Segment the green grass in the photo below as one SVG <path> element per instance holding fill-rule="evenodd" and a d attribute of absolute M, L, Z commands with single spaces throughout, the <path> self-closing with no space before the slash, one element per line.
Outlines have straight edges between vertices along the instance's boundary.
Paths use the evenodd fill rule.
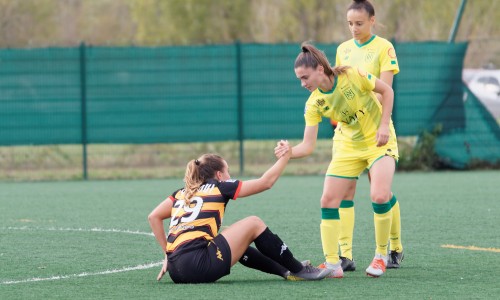
<path fill-rule="evenodd" d="M 498 195 L 499 171 L 472 171 L 468 172 L 396 173 L 394 190 L 400 202 L 403 224 L 403 241 L 406 257 L 400 270 L 389 270 L 385 276 L 377 279 L 369 278 L 363 273 L 374 254 L 373 220 L 366 176 L 360 177 L 358 191 L 355 199 L 356 217 L 354 255 L 358 268 L 357 272 L 348 272 L 342 280 L 329 279 L 317 282 L 286 282 L 279 278 L 236 265 L 230 274 L 214 284 L 188 285 L 174 285 L 167 275 L 160 283 L 155 280 L 159 267 L 109 274 L 97 274 L 104 271 L 159 262 L 163 259 L 161 250 L 152 236 L 121 232 L 89 231 L 93 228 L 150 233 L 147 216 L 154 207 L 182 183 L 182 179 L 148 180 L 0 183 L 0 299 L 161 299 L 317 299 L 321 298 L 424 299 L 498 299 L 500 292 L 500 253 L 442 248 L 443 244 L 499 249 L 500 205 Z M 259 195 L 230 202 L 223 224 L 228 225 L 245 216 L 258 215 L 284 240 L 298 259 L 311 259 L 315 265 L 323 261 L 319 233 L 320 212 L 319 203 L 323 180 L 321 176 L 285 176 L 279 180 L 273 189 Z M 31 282 L 22 282 L 34 278 L 49 278 L 62 275 L 58 280 Z M 86 273 L 90 276 L 77 277 L 68 275 Z M 22 281 L 14 284 L 4 284 L 9 281 Z"/>
<path fill-rule="evenodd" d="M 93 144 L 87 146 L 87 167 L 89 179 L 124 179 L 169 178 L 180 177 L 184 175 L 186 165 L 188 161 L 208 152 L 222 154 L 231 166 L 233 174 L 240 174 L 240 165 L 239 142 L 225 142 L 199 143 L 143 144 Z M 18 181 L 57 180 L 77 180 L 83 178 L 82 145 L 50 145 L 48 146 L 16 146 L 0 147 L 0 180 Z M 273 151 L 277 141 L 271 140 L 250 140 L 244 142 L 244 175 L 253 176 L 262 174 L 275 159 Z M 324 173 L 331 159 L 331 151 L 332 143 L 331 139 L 319 139 L 315 151 L 311 156 L 295 161 L 288 166 L 285 173 L 289 175 L 320 175 Z M 400 139 L 400 150 L 402 154 L 406 152 L 414 146 L 413 139 Z M 290 140 L 292 145 L 298 144 L 301 140 Z"/>

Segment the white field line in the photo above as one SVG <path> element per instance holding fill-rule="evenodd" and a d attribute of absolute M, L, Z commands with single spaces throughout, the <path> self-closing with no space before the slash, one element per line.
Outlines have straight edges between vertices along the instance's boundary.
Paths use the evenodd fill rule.
<path fill-rule="evenodd" d="M 34 282 L 45 281 L 49 281 L 73 278 L 77 278 L 81 277 L 105 275 L 118 273 L 138 270 L 142 270 L 151 268 L 162 265 L 163 261 L 158 262 L 150 263 L 135 266 L 131 267 L 126 267 L 119 269 L 108 270 L 97 272 L 85 272 L 77 274 L 63 275 L 49 277 L 43 278 L 32 278 L 21 280 L 10 280 L 1 282 L 0 284 L 6 284 L 4 285 L 13 284 Z M 38 231 L 38 230 L 55 231 L 87 232 L 119 233 L 132 234 L 142 235 L 155 236 L 151 233 L 137 231 L 114 229 L 92 228 L 88 229 L 80 228 L 60 228 L 52 227 L 48 228 L 30 227 L 24 226 L 26 227 L 5 227 L 0 229 L 15 230 L 23 230 Z"/>
<path fill-rule="evenodd" d="M 113 233 L 117 233 L 134 234 L 141 235 L 154 236 L 153 233 L 144 232 L 138 231 L 125 230 L 115 229 L 91 228 L 90 229 L 80 228 L 61 228 L 51 227 L 47 228 L 35 227 L 22 226 L 24 227 L 5 227 L 1 229 L 14 230 L 27 230 L 36 231 L 40 230 L 53 231 L 62 231 L 85 232 L 96 232 Z"/>
<path fill-rule="evenodd" d="M 151 268 L 162 265 L 164 261 L 159 261 L 161 262 L 150 263 L 136 266 L 132 267 L 125 267 L 120 269 L 116 269 L 90 273 L 86 272 L 75 274 L 55 276 L 43 278 L 32 278 L 21 280 L 13 281 L 15 280 L 9 281 L 4 281 L 0 283 L 5 285 L 12 284 L 24 283 L 44 281 L 49 281 L 65 279 L 74 278 L 93 276 L 113 274 L 118 273 L 139 270 L 143 270 Z"/>

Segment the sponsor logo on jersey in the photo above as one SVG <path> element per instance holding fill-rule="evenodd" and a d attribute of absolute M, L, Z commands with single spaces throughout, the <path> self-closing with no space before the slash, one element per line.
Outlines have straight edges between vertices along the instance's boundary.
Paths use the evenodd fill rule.
<path fill-rule="evenodd" d="M 389 48 L 388 51 L 388 55 L 389 57 L 394 59 L 395 57 L 396 59 L 396 53 L 394 48 Z"/>

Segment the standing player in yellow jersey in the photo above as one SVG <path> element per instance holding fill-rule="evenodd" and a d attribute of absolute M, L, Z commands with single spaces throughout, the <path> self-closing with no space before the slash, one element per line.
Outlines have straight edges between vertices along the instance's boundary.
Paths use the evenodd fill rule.
<path fill-rule="evenodd" d="M 175 283 L 204 283 L 213 282 L 230 273 L 231 266 L 238 262 L 248 267 L 283 277 L 288 280 L 319 280 L 329 275 L 330 271 L 316 268 L 307 263 L 302 263 L 296 260 L 286 244 L 278 236 L 271 232 L 264 222 L 256 216 L 247 217 L 231 225 L 219 234 L 226 207 L 230 199 L 235 199 L 259 193 L 273 186 L 289 161 L 291 149 L 287 142 L 282 141 L 285 151 L 275 164 L 258 179 L 242 181 L 231 179 L 226 161 L 218 155 L 206 154 L 188 163 L 184 180 L 186 186 L 176 191 L 153 210 L 148 217 L 153 232 L 165 255 L 164 264 L 158 276 L 159 281 L 168 270 L 170 276 Z M 170 218 L 168 237 L 165 236 L 163 220 Z M 248 246 L 254 242 L 257 249 Z"/>
<path fill-rule="evenodd" d="M 392 86 L 394 76 L 399 72 L 399 68 L 395 50 L 392 44 L 387 40 L 372 33 L 372 29 L 375 23 L 375 11 L 373 5 L 367 0 L 354 0 L 347 10 L 347 21 L 353 38 L 341 44 L 337 50 L 336 61 L 336 65 L 359 67 L 374 75 L 390 86 Z M 341 203 L 339 211 L 342 225 L 339 242 L 340 246 L 340 254 L 344 271 L 355 271 L 352 249 L 355 214 L 353 201 L 356 187 L 356 181 L 352 180 L 348 191 Z M 390 201 L 392 209 L 391 210 L 393 215 L 392 220 L 390 238 L 390 250 L 387 268 L 399 268 L 403 257 L 403 247 L 401 243 L 401 229 L 400 208 L 395 196 L 393 194 Z"/>
<path fill-rule="evenodd" d="M 369 170 L 371 177 L 370 194 L 373 206 L 376 242 L 375 258 L 365 272 L 370 276 L 377 277 L 384 274 L 387 264 L 387 249 L 392 216 L 390 203 L 392 182 L 398 157 L 398 151 L 395 131 L 391 119 L 394 93 L 390 86 L 360 68 L 340 66 L 332 68 L 325 54 L 312 45 L 303 43 L 301 52 L 296 58 L 294 66 L 296 77 L 300 80 L 303 87 L 309 90 L 311 94 L 305 105 L 305 127 L 303 141 L 292 148 L 292 158 L 299 158 L 307 156 L 313 152 L 317 140 L 318 126 L 324 116 L 339 121 L 333 140 L 332 159 L 326 173 L 321 201 L 322 218 L 320 228 L 323 250 L 326 260 L 321 266 L 332 270 L 330 277 L 343 278 L 343 271 L 339 254 L 339 237 L 341 229 L 339 210 L 340 205 L 351 185 L 351 181 L 356 180 L 365 169 Z M 287 153 L 287 145 L 279 142 L 275 150 L 275 154 L 278 158 Z M 379 101 L 375 93 L 381 94 Z"/>

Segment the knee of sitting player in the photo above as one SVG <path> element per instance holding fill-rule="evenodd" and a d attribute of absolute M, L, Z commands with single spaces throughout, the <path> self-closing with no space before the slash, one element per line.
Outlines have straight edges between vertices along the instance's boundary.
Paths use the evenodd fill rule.
<path fill-rule="evenodd" d="M 250 216 L 246 218 L 245 219 L 245 220 L 249 225 L 258 229 L 265 229 L 265 227 L 267 227 L 263 220 L 261 219 L 257 216 Z"/>

